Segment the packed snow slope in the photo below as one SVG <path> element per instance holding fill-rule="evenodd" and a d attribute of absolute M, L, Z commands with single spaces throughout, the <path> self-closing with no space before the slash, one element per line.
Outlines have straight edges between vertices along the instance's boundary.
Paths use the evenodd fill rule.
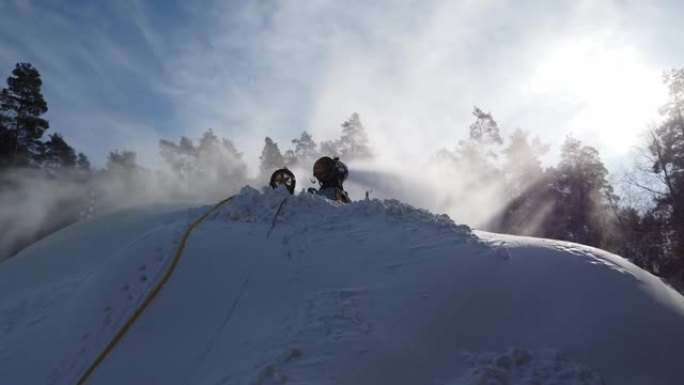
<path fill-rule="evenodd" d="M 283 190 L 261 192 L 248 187 L 192 232 L 172 279 L 88 380 L 94 384 L 546 384 L 682 384 L 684 347 L 684 298 L 661 281 L 616 255 L 570 243 L 476 232 L 447 218 L 394 201 L 366 200 L 343 205 L 309 194 L 290 196 Z M 74 384 L 167 268 L 186 227 L 209 207 L 187 209 L 170 208 L 113 214 L 77 224 L 44 240 L 0 266 L 0 383 L 4 384 Z M 275 215 L 283 200 L 284 204 L 271 231 Z"/>

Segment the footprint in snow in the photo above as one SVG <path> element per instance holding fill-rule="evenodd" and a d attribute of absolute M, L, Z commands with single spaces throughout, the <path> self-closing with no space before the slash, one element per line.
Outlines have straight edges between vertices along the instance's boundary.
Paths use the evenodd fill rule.
<path fill-rule="evenodd" d="M 387 270 L 388 270 L 393 273 L 397 272 L 403 268 L 403 264 L 401 263 L 393 263 L 386 266 Z"/>
<path fill-rule="evenodd" d="M 275 364 L 267 364 L 259 371 L 255 379 L 251 383 L 255 385 L 274 384 L 282 384 L 286 382 L 287 378 L 282 372 L 279 366 Z"/>
<path fill-rule="evenodd" d="M 301 349 L 297 348 L 291 348 L 286 351 L 283 355 L 281 359 L 281 361 L 286 363 L 289 362 L 295 361 L 299 359 L 303 356 L 303 352 Z"/>
<path fill-rule="evenodd" d="M 372 324 L 368 321 L 363 313 L 360 295 L 361 291 L 353 289 L 342 289 L 340 290 L 331 290 L 320 292 L 315 298 L 311 299 L 307 302 L 305 320 L 306 325 L 301 332 L 304 333 L 320 333 L 327 337 L 337 340 L 355 338 L 372 332 Z"/>
<path fill-rule="evenodd" d="M 300 359 L 303 355 L 303 351 L 298 348 L 288 348 L 279 358 L 276 362 L 270 362 L 264 365 L 258 372 L 256 376 L 251 383 L 256 385 L 277 384 L 282 384 L 288 381 L 288 377 L 283 372 L 283 367 Z"/>
<path fill-rule="evenodd" d="M 494 249 L 494 254 L 499 258 L 503 260 L 507 260 L 511 258 L 511 255 L 509 249 L 505 247 L 501 246 Z"/>

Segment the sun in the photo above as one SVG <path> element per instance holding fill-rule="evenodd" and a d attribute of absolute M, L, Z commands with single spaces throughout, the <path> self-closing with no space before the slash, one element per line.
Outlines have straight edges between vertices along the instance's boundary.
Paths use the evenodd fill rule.
<path fill-rule="evenodd" d="M 573 110 L 567 128 L 581 137 L 594 138 L 605 149 L 614 153 L 624 153 L 638 142 L 639 135 L 646 127 L 648 123 L 658 117 L 658 108 L 665 103 L 668 93 L 661 80 L 661 70 L 649 66 L 643 56 L 635 47 L 623 42 L 617 43 L 604 36 L 595 35 L 571 39 L 559 42 L 543 56 L 535 72 L 531 88 L 533 92 L 550 97 Z"/>

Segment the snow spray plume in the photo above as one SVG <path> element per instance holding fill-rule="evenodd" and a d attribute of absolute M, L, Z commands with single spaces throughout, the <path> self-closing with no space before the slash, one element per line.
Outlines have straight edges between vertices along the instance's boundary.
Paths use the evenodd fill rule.
<path fill-rule="evenodd" d="M 102 207 L 115 208 L 154 203 L 205 203 L 222 199 L 236 192 L 249 181 L 246 174 L 246 166 L 232 143 L 225 139 L 220 139 L 210 130 L 203 134 L 197 144 L 190 139 L 184 137 L 177 143 L 160 140 L 158 152 L 164 161 L 155 169 L 149 169 L 138 166 L 135 161 L 135 154 L 127 153 L 119 154 L 115 152 L 111 154 L 106 169 L 99 174 L 95 186 Z M 150 153 L 157 152 L 151 149 Z"/>
<path fill-rule="evenodd" d="M 433 155 L 423 154 L 402 157 L 396 155 L 396 143 L 377 141 L 371 150 L 375 156 L 365 161 L 349 161 L 350 177 L 346 187 L 354 199 L 362 199 L 367 191 L 372 191 L 371 196 L 377 198 L 393 198 L 439 213 L 446 213 L 459 222 L 478 228 L 497 231 L 511 231 L 510 227 L 497 226 L 501 216 L 522 195 L 530 196 L 544 181 L 544 173 L 539 159 L 549 148 L 535 138 L 529 142 L 525 132 L 516 130 L 509 145 L 498 156 L 473 146 L 470 142 L 461 141 L 455 151 L 443 150 Z M 549 207 L 538 207 L 533 218 L 529 217 L 515 229 L 528 234 L 535 233 L 544 222 L 545 217 L 550 213 Z M 414 131 L 414 136 L 420 134 Z"/>
<path fill-rule="evenodd" d="M 50 175 L 40 170 L 5 170 L 0 177 L 0 208 L 0 225 L 0 261 L 10 256 L 24 247 L 57 229 L 78 220 L 86 211 L 89 194 L 83 183 L 83 174 L 75 170 L 71 172 L 63 172 L 58 175 Z"/>
<path fill-rule="evenodd" d="M 436 213 L 447 213 L 457 222 L 476 227 L 484 226 L 507 202 L 503 199 L 504 183 L 500 180 L 493 180 L 486 183 L 482 183 L 483 176 L 475 172 L 432 161 L 426 160 L 412 164 L 408 162 L 374 160 L 350 163 L 350 179 L 346 186 L 353 198 L 361 199 L 368 190 L 372 198 L 397 199 Z"/>
<path fill-rule="evenodd" d="M 0 224 L 0 261 L 9 257 L 39 239 L 67 225 L 95 214 L 126 208 L 162 203 L 207 203 L 222 199 L 237 192 L 244 184 L 254 184 L 246 176 L 246 168 L 236 151 L 232 151 L 227 141 L 217 145 L 204 141 L 186 159 L 177 157 L 158 170 L 146 169 L 135 164 L 135 153 L 115 152 L 105 169 L 88 172 L 76 169 L 49 170 L 45 169 L 5 171 L 2 175 L 0 194 Z"/>

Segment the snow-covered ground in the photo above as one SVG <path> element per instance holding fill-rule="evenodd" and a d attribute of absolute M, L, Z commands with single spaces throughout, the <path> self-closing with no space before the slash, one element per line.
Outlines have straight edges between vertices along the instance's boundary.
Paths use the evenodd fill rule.
<path fill-rule="evenodd" d="M 570 243 L 476 232 L 449 219 L 394 201 L 359 201 L 345 206 L 313 195 L 288 196 L 283 190 L 261 192 L 248 187 L 193 231 L 177 269 L 166 286 L 90 378 L 92 384 L 585 384 L 680 384 L 683 373 L 679 362 L 684 354 L 684 298 L 661 281 L 616 255 Z M 68 227 L 0 265 L 0 384 L 73 384 L 165 271 L 188 224 L 209 208 L 158 207 L 103 216 Z M 275 212 L 283 200 L 287 199 L 271 232 Z"/>

